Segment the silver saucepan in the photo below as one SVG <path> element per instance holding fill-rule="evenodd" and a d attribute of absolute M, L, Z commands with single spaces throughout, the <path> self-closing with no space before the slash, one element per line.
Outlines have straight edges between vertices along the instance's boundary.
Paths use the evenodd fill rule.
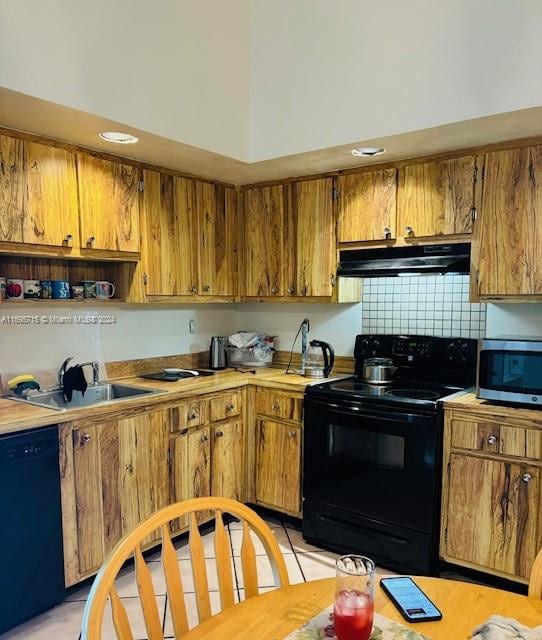
<path fill-rule="evenodd" d="M 365 360 L 363 368 L 363 377 L 364 381 L 370 384 L 377 384 L 384 385 L 392 382 L 393 376 L 397 369 L 390 358 L 369 358 Z"/>

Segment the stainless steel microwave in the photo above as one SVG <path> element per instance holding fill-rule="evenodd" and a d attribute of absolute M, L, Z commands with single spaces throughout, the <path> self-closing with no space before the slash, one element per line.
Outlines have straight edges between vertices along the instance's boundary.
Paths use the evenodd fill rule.
<path fill-rule="evenodd" d="M 516 403 L 542 407 L 542 337 L 511 338 L 507 336 L 480 340 L 479 346 L 477 380 L 477 397 L 484 399 L 505 402 Z"/>

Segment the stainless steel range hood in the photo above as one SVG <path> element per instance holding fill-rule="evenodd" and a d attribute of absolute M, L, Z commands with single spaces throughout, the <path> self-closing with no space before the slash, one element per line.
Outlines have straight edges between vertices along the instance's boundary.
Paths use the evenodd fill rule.
<path fill-rule="evenodd" d="M 340 250 L 340 260 L 337 275 L 344 277 L 358 277 L 369 278 L 421 274 L 470 273 L 470 244 L 466 243 L 457 244 L 414 246 L 368 249 Z"/>

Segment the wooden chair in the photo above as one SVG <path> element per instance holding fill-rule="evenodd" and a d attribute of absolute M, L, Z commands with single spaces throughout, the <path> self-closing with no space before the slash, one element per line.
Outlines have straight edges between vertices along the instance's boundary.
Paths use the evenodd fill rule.
<path fill-rule="evenodd" d="M 531 570 L 528 593 L 529 597 L 534 597 L 538 599 L 542 599 L 542 550 L 541 548 L 536 557 Z"/>
<path fill-rule="evenodd" d="M 196 513 L 200 511 L 215 511 L 214 547 L 221 608 L 225 609 L 234 605 L 234 584 L 232 572 L 230 542 L 223 522 L 222 513 L 228 513 L 242 520 L 241 562 L 246 599 L 259 595 L 255 549 L 250 534 L 251 529 L 257 535 L 264 547 L 271 565 L 276 587 L 287 586 L 289 582 L 286 565 L 275 537 L 264 521 L 253 511 L 241 503 L 225 498 L 206 497 L 189 500 L 171 505 L 159 511 L 137 527 L 117 544 L 95 578 L 84 612 L 81 640 L 101 640 L 105 607 L 109 598 L 115 631 L 119 640 L 134 640 L 128 616 L 114 585 L 117 575 L 127 559 L 134 555 L 136 584 L 149 640 L 163 640 L 162 623 L 158 609 L 151 574 L 142 554 L 141 544 L 149 535 L 157 530 L 161 532 L 162 545 L 161 558 L 175 638 L 180 639 L 189 629 L 181 575 L 176 550 L 172 543 L 168 524 L 174 520 L 188 515 L 189 521 L 189 547 L 199 623 L 211 617 L 211 612 L 207 573 L 202 539 L 197 524 Z"/>

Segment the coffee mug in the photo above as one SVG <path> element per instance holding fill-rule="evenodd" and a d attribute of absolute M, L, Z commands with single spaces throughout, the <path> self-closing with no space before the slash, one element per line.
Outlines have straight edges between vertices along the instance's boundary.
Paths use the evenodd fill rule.
<path fill-rule="evenodd" d="M 84 289 L 84 298 L 96 298 L 96 281 L 92 280 L 81 280 L 79 285 L 82 285 Z"/>
<path fill-rule="evenodd" d="M 82 285 L 72 285 L 71 288 L 71 293 L 72 299 L 78 300 L 82 300 L 84 297 L 84 286 Z"/>
<path fill-rule="evenodd" d="M 40 297 L 43 299 L 51 299 L 52 297 L 52 281 L 50 280 L 41 280 L 40 283 Z"/>
<path fill-rule="evenodd" d="M 6 287 L 7 295 L 7 299 L 23 299 L 24 295 L 24 280 L 22 279 L 8 278 Z"/>
<path fill-rule="evenodd" d="M 6 299 L 6 290 L 7 282 L 5 277 L 0 277 L 0 300 L 2 300 Z"/>
<path fill-rule="evenodd" d="M 40 296 L 40 291 L 41 289 L 39 280 L 30 280 L 24 279 L 24 299 L 38 299 Z"/>
<path fill-rule="evenodd" d="M 113 297 L 115 292 L 115 287 L 112 282 L 104 281 L 96 281 L 96 299 L 108 299 Z"/>
<path fill-rule="evenodd" d="M 52 299 L 70 299 L 70 286 L 68 281 L 62 280 L 52 280 Z"/>

